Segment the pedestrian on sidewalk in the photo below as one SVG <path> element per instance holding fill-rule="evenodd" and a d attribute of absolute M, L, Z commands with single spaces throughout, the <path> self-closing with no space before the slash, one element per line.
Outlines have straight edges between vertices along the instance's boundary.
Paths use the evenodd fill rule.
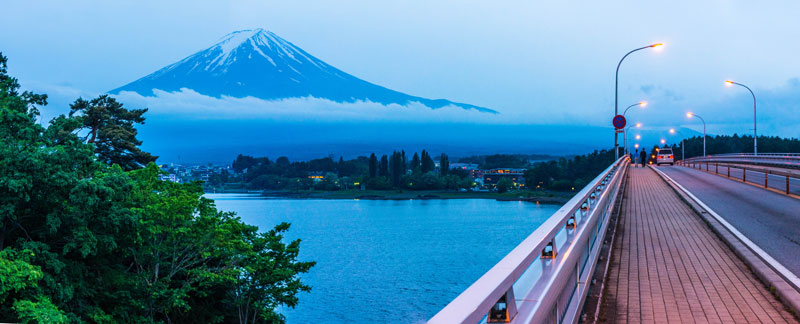
<path fill-rule="evenodd" d="M 644 148 L 643 148 L 640 153 L 640 156 L 642 167 L 644 167 L 646 166 L 647 158 L 647 154 Z"/>
<path fill-rule="evenodd" d="M 634 167 L 638 167 L 638 164 L 640 160 L 639 153 L 639 149 L 637 148 L 635 152 L 636 153 L 632 155 L 632 159 L 633 161 Z"/>

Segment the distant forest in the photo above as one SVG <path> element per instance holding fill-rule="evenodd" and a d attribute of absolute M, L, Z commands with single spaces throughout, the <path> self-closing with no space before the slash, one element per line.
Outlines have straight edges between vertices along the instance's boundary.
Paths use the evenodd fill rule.
<path fill-rule="evenodd" d="M 232 168 L 238 175 L 214 174 L 208 182 L 214 187 L 225 183 L 240 182 L 250 189 L 273 190 L 304 190 L 313 188 L 319 190 L 339 190 L 354 189 L 354 184 L 364 184 L 367 189 L 382 190 L 455 190 L 474 187 L 474 182 L 466 170 L 450 167 L 449 157 L 445 154 L 434 157 L 424 150 L 420 154 L 414 153 L 410 158 L 403 150 L 384 155 L 361 156 L 350 160 L 327 158 L 291 162 L 287 157 L 280 157 L 273 161 L 266 157 L 239 155 L 233 163 Z M 501 154 L 474 156 L 458 158 L 456 162 L 475 164 L 481 169 L 506 168 L 524 168 L 525 190 L 575 191 L 581 189 L 614 161 L 613 150 L 600 150 L 591 153 L 569 157 L 558 157 L 540 154 Z M 706 145 L 708 154 L 752 152 L 753 136 L 708 136 Z M 800 152 L 800 140 L 793 138 L 766 137 L 759 138 L 759 152 Z M 702 137 L 692 137 L 685 140 L 687 158 L 702 155 Z M 325 180 L 315 182 L 307 177 L 312 173 L 323 175 Z M 681 148 L 680 142 L 673 146 L 676 159 L 680 158 Z M 498 191 L 514 190 L 513 186 L 504 182 Z M 435 168 L 435 160 L 445 167 Z"/>
<path fill-rule="evenodd" d="M 727 135 L 709 136 L 706 137 L 706 151 L 708 155 L 731 153 L 753 153 L 753 136 L 744 135 L 742 136 L 735 134 L 731 136 Z M 758 149 L 759 153 L 800 153 L 800 140 L 796 138 L 787 138 L 764 136 L 758 136 Z M 685 139 L 685 150 L 686 158 L 702 156 L 703 150 L 703 138 L 701 135 Z M 681 150 L 681 143 L 679 142 L 674 145 L 675 148 L 674 153 L 676 158 L 680 158 Z"/>

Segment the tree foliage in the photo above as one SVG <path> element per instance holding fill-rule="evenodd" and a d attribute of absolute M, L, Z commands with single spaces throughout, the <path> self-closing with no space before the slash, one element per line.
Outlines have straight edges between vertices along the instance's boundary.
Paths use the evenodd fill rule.
<path fill-rule="evenodd" d="M 46 128 L 36 123 L 38 107 L 46 103 L 46 96 L 18 91 L 19 83 L 7 74 L 5 57 L 0 57 L 0 322 L 47 323 L 180 323 L 283 322 L 283 317 L 276 311 L 280 306 L 296 306 L 298 293 L 311 289 L 299 280 L 298 275 L 309 270 L 313 263 L 297 261 L 300 240 L 284 243 L 283 235 L 290 225 L 282 224 L 266 233 L 244 223 L 234 214 L 217 211 L 212 201 L 204 198 L 200 184 L 179 184 L 158 180 L 159 169 L 153 162 L 138 170 L 127 171 L 111 157 L 130 155 L 130 148 L 109 143 L 104 153 L 95 153 L 96 146 L 75 134 L 75 129 L 88 125 L 86 115 L 59 116 Z M 102 125 L 97 131 L 97 139 L 104 138 Z"/>
<path fill-rule="evenodd" d="M 155 161 L 157 157 L 143 151 L 139 147 L 142 143 L 137 137 L 137 131 L 134 125 L 145 123 L 143 115 L 148 109 L 127 109 L 113 98 L 107 95 L 102 95 L 97 98 L 88 101 L 81 98 L 77 99 L 70 107 L 69 116 L 80 122 L 79 129 L 88 130 L 87 143 L 94 144 L 96 153 L 100 160 L 110 165 L 118 164 L 125 170 L 130 170 L 142 167 L 148 163 Z"/>

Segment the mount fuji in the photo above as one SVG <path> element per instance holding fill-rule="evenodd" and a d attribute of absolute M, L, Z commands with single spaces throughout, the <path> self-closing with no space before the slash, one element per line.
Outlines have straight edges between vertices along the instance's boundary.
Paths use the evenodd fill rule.
<path fill-rule="evenodd" d="M 234 31 L 225 36 L 216 44 L 142 78 L 108 92 L 114 95 L 124 91 L 135 92 L 143 96 L 154 96 L 154 88 L 172 93 L 187 88 L 204 95 L 219 98 L 223 96 L 240 98 L 253 97 L 268 100 L 309 97 L 322 98 L 341 103 L 361 101 L 369 101 L 385 105 L 394 104 L 405 106 L 417 102 L 433 109 L 450 106 L 490 113 L 498 113 L 488 108 L 441 99 L 427 99 L 402 93 L 360 79 L 333 67 L 273 33 L 263 29 Z"/>

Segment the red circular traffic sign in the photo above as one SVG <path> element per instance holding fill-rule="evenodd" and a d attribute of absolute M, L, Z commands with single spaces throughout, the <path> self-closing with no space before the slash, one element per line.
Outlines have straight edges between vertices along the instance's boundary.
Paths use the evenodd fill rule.
<path fill-rule="evenodd" d="M 620 129 L 624 128 L 626 124 L 626 120 L 624 116 L 620 115 L 617 115 L 613 118 L 612 123 L 616 129 Z"/>

